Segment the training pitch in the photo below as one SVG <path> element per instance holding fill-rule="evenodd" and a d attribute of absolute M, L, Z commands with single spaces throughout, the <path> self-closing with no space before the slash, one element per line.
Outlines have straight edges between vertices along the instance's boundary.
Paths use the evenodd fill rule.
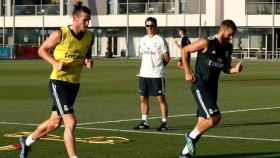
<path fill-rule="evenodd" d="M 190 87 L 184 80 L 184 72 L 176 67 L 177 60 L 172 60 L 166 70 L 166 95 L 169 108 L 169 131 L 161 133 L 155 131 L 161 121 L 159 107 L 154 97 L 150 99 L 150 129 L 143 131 L 135 131 L 131 129 L 137 125 L 140 117 L 138 89 L 138 74 L 141 60 L 135 59 L 96 59 L 93 70 L 83 69 L 80 90 L 76 101 L 75 108 L 78 124 L 75 136 L 84 140 L 92 137 L 102 138 L 119 137 L 130 140 L 122 143 L 90 143 L 77 141 L 77 155 L 82 158 L 177 158 L 184 145 L 184 132 L 192 130 L 196 119 L 196 106 L 191 94 Z M 206 132 L 197 146 L 197 155 L 193 158 L 280 158 L 280 152 L 280 65 L 280 61 L 255 61 L 245 60 L 243 73 L 235 75 L 221 74 L 219 89 L 218 104 L 222 113 L 222 121 L 218 126 Z M 48 80 L 52 67 L 43 60 L 0 60 L 0 147 L 18 143 L 18 137 L 7 137 L 3 135 L 25 131 L 30 132 L 34 130 L 37 125 L 49 117 L 51 106 L 51 98 L 48 91 Z M 29 158 L 64 158 L 68 156 L 62 141 L 43 139 L 33 144 Z M 15 150 L 0 151 L 0 158 L 19 158 L 19 152 Z M 50 134 L 58 137 L 63 135 L 63 127 Z M 196 61 L 191 61 L 193 66 Z M 233 63 L 239 62 L 235 59 Z"/>

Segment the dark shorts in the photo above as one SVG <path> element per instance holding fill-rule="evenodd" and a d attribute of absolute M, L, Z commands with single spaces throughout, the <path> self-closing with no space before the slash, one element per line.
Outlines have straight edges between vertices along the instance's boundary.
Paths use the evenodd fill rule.
<path fill-rule="evenodd" d="M 162 76 L 162 78 L 146 78 L 140 77 L 139 80 L 139 94 L 142 96 L 164 96 L 165 94 L 165 80 Z"/>
<path fill-rule="evenodd" d="M 217 104 L 217 89 L 216 87 L 212 88 L 210 88 L 206 86 L 200 85 L 197 83 L 196 83 L 191 86 L 193 96 L 196 102 L 198 107 L 197 110 L 197 116 L 202 117 L 203 117 L 206 119 L 208 119 L 221 113 L 220 112 L 220 111 Z"/>
<path fill-rule="evenodd" d="M 52 111 L 57 111 L 58 115 L 60 116 L 66 114 L 74 113 L 74 110 L 73 106 L 77 95 L 79 90 L 79 84 L 75 84 L 63 81 L 55 80 L 50 80 L 49 83 L 49 90 L 51 97 L 52 95 L 53 102 Z"/>
<path fill-rule="evenodd" d="M 180 57 L 178 61 L 178 62 L 182 63 L 182 57 Z"/>
<path fill-rule="evenodd" d="M 182 57 L 180 57 L 178 61 L 180 63 L 182 63 Z M 188 54 L 189 58 L 189 62 L 190 62 L 191 56 L 192 55 Z"/>

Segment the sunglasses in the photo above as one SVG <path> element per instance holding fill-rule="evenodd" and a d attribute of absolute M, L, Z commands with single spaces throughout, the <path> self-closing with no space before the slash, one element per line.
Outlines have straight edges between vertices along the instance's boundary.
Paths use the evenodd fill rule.
<path fill-rule="evenodd" d="M 151 27 L 149 28 L 154 28 L 156 26 L 154 25 L 144 25 L 148 28 Z"/>

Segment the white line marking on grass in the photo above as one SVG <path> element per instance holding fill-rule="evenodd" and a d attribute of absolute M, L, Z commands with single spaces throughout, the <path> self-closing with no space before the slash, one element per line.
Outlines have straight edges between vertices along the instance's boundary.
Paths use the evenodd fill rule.
<path fill-rule="evenodd" d="M 94 122 L 82 123 L 76 124 L 79 126 L 95 124 L 100 124 L 113 123 L 126 122 L 139 120 L 139 118 L 135 119 L 118 120 L 110 121 L 102 121 Z M 266 108 L 261 108 L 245 109 L 236 110 L 224 111 L 222 112 L 223 114 L 228 113 L 242 112 L 253 111 L 265 110 L 280 109 L 280 107 L 268 107 Z M 180 115 L 173 115 L 167 117 L 169 118 L 186 117 L 189 116 L 196 116 L 196 114 L 184 114 Z M 148 119 L 159 119 L 162 117 L 151 117 Z"/>
<path fill-rule="evenodd" d="M 100 121 L 96 122 L 82 123 L 78 124 L 78 126 L 86 125 L 97 124 L 113 123 L 126 122 L 132 121 L 136 121 L 140 119 L 139 118 L 136 118 L 132 119 L 121 120 L 107 121 Z M 168 116 L 168 118 L 184 117 L 187 116 L 194 116 L 197 114 L 184 114 L 180 115 L 176 115 Z M 149 119 L 159 119 L 162 117 L 149 117 Z"/>
<path fill-rule="evenodd" d="M 184 134 L 177 133 L 161 132 L 143 131 L 129 130 L 115 129 L 99 128 L 95 128 L 79 127 L 75 127 L 78 129 L 91 130 L 106 131 L 121 132 L 134 133 L 149 134 L 164 135 L 179 136 L 183 136 Z M 203 135 L 203 137 L 210 138 L 227 139 L 245 140 L 263 141 L 278 142 L 280 142 L 280 139 L 275 139 L 257 138 L 241 137 L 225 136 L 207 135 Z M 0 122 L 0 124 L 11 125 L 31 126 L 38 126 L 38 124 L 32 124 L 18 123 Z M 61 127 L 63 127 L 62 125 Z"/>
<path fill-rule="evenodd" d="M 15 125 L 28 126 L 38 126 L 39 124 L 25 123 L 20 123 L 6 122 L 0 122 L 0 124 L 7 125 Z"/>
<path fill-rule="evenodd" d="M 134 133 L 149 134 L 164 135 L 179 136 L 183 136 L 184 134 L 177 133 L 161 132 L 144 131 L 128 130 L 115 129 L 99 128 L 95 128 L 79 127 L 75 127 L 78 129 L 91 130 L 106 131 L 121 132 Z M 225 136 L 207 135 L 203 135 L 202 137 L 210 138 L 227 139 L 245 140 L 263 141 L 278 142 L 280 142 L 280 139 L 275 139 L 259 138 L 241 137 Z"/>

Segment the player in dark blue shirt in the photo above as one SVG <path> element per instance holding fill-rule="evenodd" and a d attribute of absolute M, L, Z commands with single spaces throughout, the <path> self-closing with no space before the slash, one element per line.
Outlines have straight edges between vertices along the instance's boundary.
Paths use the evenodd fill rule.
<path fill-rule="evenodd" d="M 242 67 L 241 61 L 233 67 L 231 65 L 232 44 L 229 42 L 233 37 L 237 29 L 235 23 L 231 20 L 224 20 L 221 24 L 218 32 L 216 35 L 206 38 L 202 38 L 195 42 L 187 46 L 182 49 L 182 57 L 183 65 L 185 72 L 185 78 L 191 85 L 192 92 L 195 100 L 197 104 L 197 122 L 193 130 L 185 135 L 186 140 L 186 144 L 182 152 L 179 157 L 184 158 L 192 157 L 195 153 L 195 145 L 198 141 L 202 134 L 219 123 L 221 116 L 217 103 L 218 82 L 221 70 L 225 73 L 232 74 L 241 72 L 243 65 Z M 195 73 L 193 73 L 190 67 L 190 63 L 189 59 L 190 53 L 194 52 L 198 52 L 197 57 L 196 64 Z"/>
<path fill-rule="evenodd" d="M 186 35 L 186 29 L 182 27 L 177 29 L 178 31 L 178 33 L 181 39 L 181 41 L 179 44 L 178 42 L 175 38 L 174 41 L 174 42 L 177 47 L 181 49 L 185 47 L 187 45 L 191 43 L 189 39 Z M 177 65 L 179 68 L 184 69 L 183 66 L 182 62 L 182 58 L 180 57 L 178 62 Z"/>

